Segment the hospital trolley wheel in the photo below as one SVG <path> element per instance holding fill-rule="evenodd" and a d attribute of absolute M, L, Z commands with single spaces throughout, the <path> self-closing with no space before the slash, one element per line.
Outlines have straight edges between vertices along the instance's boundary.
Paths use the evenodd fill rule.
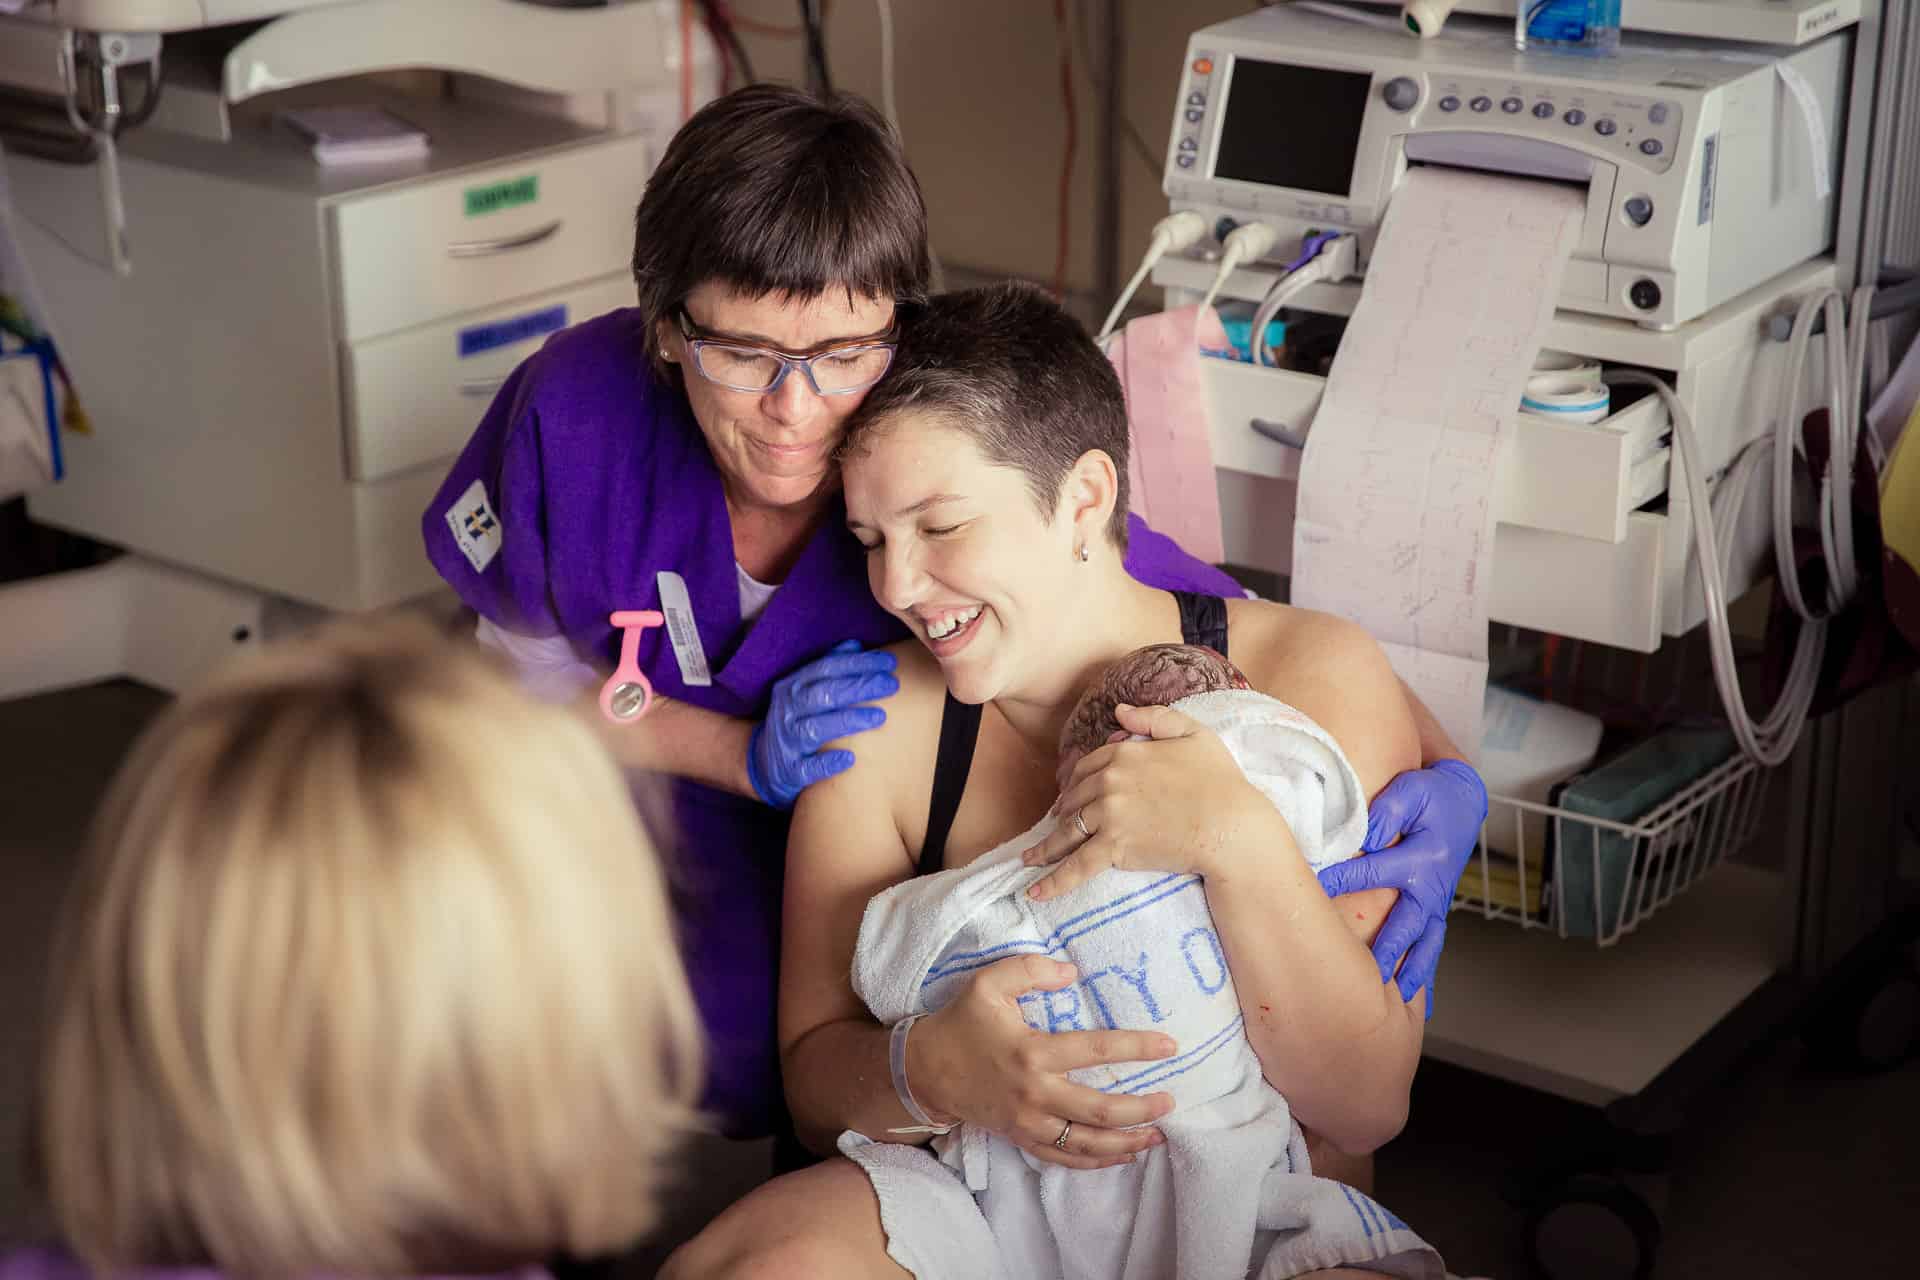
<path fill-rule="evenodd" d="M 1920 913 L 1894 920 L 1886 938 L 1867 956 L 1865 963 L 1843 980 L 1837 989 L 1826 995 L 1803 1029 L 1803 1038 L 1815 1062 L 1828 1068 L 1871 1073 L 1893 1069 L 1920 1049 L 1920 956 L 1915 949 L 1920 940 Z"/>
<path fill-rule="evenodd" d="M 1656 1214 L 1643 1198 L 1618 1180 L 1605 1175 L 1578 1175 L 1540 1195 L 1525 1222 L 1526 1247 L 1533 1273 L 1544 1280 L 1648 1280 L 1652 1275 L 1662 1232 Z"/>
<path fill-rule="evenodd" d="M 1843 1016 L 1834 1029 L 1841 1042 L 1830 1047 L 1846 1066 L 1869 1072 L 1886 1071 L 1904 1062 L 1920 1043 L 1920 979 L 1902 963 L 1876 972 L 1871 979 L 1851 994 L 1843 1006 Z"/>

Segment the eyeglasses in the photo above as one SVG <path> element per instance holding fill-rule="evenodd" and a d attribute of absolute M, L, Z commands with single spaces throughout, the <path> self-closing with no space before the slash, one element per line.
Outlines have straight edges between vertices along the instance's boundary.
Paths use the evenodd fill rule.
<path fill-rule="evenodd" d="M 689 349 L 695 369 L 706 379 L 734 391 L 765 394 L 778 389 L 792 369 L 802 369 L 813 390 L 821 396 L 850 395 L 875 385 L 889 369 L 894 354 L 893 327 L 872 338 L 858 339 L 805 356 L 710 336 L 690 319 L 684 308 L 678 308 L 675 316 Z"/>

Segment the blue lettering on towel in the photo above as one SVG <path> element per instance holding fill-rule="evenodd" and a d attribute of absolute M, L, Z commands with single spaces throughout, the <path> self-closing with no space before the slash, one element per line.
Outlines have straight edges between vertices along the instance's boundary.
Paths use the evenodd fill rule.
<path fill-rule="evenodd" d="M 1047 1022 L 1046 1031 L 1050 1034 L 1058 1032 L 1062 1027 L 1070 1027 L 1075 1030 L 1087 1030 L 1081 1020 L 1081 1004 L 1076 988 L 1070 986 L 1057 991 L 1042 991 L 1040 995 Z M 1070 1002 L 1067 1008 L 1061 1010 L 1056 1008 L 1056 999 Z"/>
<path fill-rule="evenodd" d="M 1213 931 L 1202 927 L 1196 927 L 1181 937 L 1180 946 L 1188 968 L 1200 990 L 1207 995 L 1217 994 L 1226 984 L 1228 975 L 1223 952 Z M 1204 940 L 1203 954 L 1210 954 L 1210 963 L 1215 975 L 1211 982 L 1202 975 L 1201 966 L 1196 960 L 1194 944 L 1198 940 Z"/>

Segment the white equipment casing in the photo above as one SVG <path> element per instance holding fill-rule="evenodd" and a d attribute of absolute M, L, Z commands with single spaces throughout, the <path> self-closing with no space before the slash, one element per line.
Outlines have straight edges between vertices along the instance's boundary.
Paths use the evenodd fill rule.
<path fill-rule="evenodd" d="M 1442 164 L 1578 184 L 1589 193 L 1585 220 L 1557 305 L 1664 328 L 1685 323 L 1827 250 L 1833 243 L 1837 174 L 1852 33 L 1844 30 L 1794 50 L 1636 35 L 1613 57 L 1517 52 L 1496 26 L 1454 24 L 1432 41 L 1288 7 L 1271 7 L 1200 30 L 1190 38 L 1163 182 L 1172 208 L 1277 227 L 1281 262 L 1311 229 L 1357 232 L 1363 266 L 1393 193 L 1410 163 Z M 1792 85 L 1806 89 L 1805 110 Z"/>
<path fill-rule="evenodd" d="M 419 523 L 434 490 L 510 371 L 557 329 L 631 303 L 632 217 L 656 153 L 634 111 L 590 127 L 540 97 L 566 93 L 620 103 L 674 84 L 681 56 L 668 0 L 640 0 L 598 9 L 554 9 L 498 0 L 82 0 L 0 24 L 0 34 L 56 32 L 59 20 L 172 31 L 203 21 L 273 18 L 263 27 L 238 29 L 215 67 L 172 58 L 159 113 L 118 138 L 117 191 L 133 256 L 131 272 L 115 270 L 98 166 L 5 155 L 6 216 L 92 428 L 64 438 L 68 477 L 29 500 L 32 518 L 124 547 L 142 556 L 266 594 L 339 611 L 383 607 L 441 587 L 424 551 Z M 429 135 L 425 158 L 330 167 L 273 117 L 278 109 L 330 102 L 383 105 Z M 420 66 L 500 79 L 519 95 L 513 103 L 393 92 L 359 73 Z"/>
<path fill-rule="evenodd" d="M 1491 620 L 1644 652 L 1701 624 L 1705 606 L 1697 573 L 1690 565 L 1692 543 L 1688 497 L 1665 408 L 1651 397 L 1617 400 L 1612 415 L 1595 424 L 1564 423 L 1516 413 L 1512 442 L 1493 490 L 1496 547 L 1489 611 Z M 1561 311 L 1548 331 L 1546 345 L 1613 365 L 1629 365 L 1670 374 L 1677 393 L 1694 417 L 1711 493 L 1737 451 L 1770 428 L 1781 411 L 1788 346 L 1767 336 L 1767 322 L 1836 278 L 1832 262 L 1809 262 L 1671 332 L 1655 332 L 1622 322 Z M 1291 574 L 1292 530 L 1300 459 L 1326 380 L 1311 374 L 1206 357 L 1202 360 L 1227 560 L 1280 574 Z M 1770 506 L 1755 494 L 1734 540 L 1728 588 L 1736 596 L 1764 576 L 1772 557 Z M 1171 307 L 1195 303 L 1211 272 L 1198 263 L 1180 263 L 1155 271 Z M 1331 310 L 1349 311 L 1358 289 L 1346 285 L 1327 290 Z M 1809 353 L 1809 402 L 1824 378 L 1818 343 Z"/>

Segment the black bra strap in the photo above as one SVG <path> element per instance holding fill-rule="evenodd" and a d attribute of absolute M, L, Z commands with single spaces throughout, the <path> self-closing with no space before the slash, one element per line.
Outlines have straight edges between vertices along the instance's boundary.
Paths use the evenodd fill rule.
<path fill-rule="evenodd" d="M 1184 642 L 1190 645 L 1202 645 L 1213 649 L 1223 657 L 1228 657 L 1228 629 L 1226 601 L 1220 597 L 1183 591 L 1173 591 L 1174 596 L 1178 605 Z"/>
<path fill-rule="evenodd" d="M 982 705 L 961 703 L 948 692 L 944 703 L 926 834 L 919 857 L 918 874 L 929 874 L 943 870 L 946 844 L 968 781 L 981 721 Z M 1228 657 L 1228 630 L 1226 602 L 1220 597 L 1175 590 L 1184 642 L 1206 646 Z"/>
<path fill-rule="evenodd" d="M 918 874 L 930 874 L 943 869 L 946 843 L 965 789 L 973 758 L 982 714 L 982 705 L 961 703 L 949 691 L 944 704 L 927 828 L 918 864 Z"/>

